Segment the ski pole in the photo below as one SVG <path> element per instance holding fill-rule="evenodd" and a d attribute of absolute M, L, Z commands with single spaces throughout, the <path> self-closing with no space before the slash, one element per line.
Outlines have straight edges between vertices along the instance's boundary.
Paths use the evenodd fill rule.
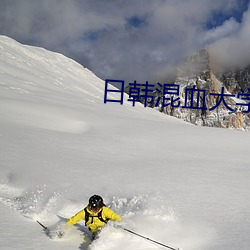
<path fill-rule="evenodd" d="M 145 239 L 152 242 L 167 248 L 173 250 L 181 250 L 178 248 L 174 248 L 166 245 L 162 243 L 156 241 L 144 236 L 130 230 L 125 228 L 121 228 L 124 230 L 130 233 Z"/>
<path fill-rule="evenodd" d="M 49 229 L 48 228 L 42 224 L 42 223 L 37 220 L 37 223 L 43 227 L 45 231 Z"/>

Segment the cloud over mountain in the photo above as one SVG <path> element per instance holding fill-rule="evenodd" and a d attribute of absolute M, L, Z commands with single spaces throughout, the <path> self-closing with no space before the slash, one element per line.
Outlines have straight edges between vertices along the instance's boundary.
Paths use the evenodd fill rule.
<path fill-rule="evenodd" d="M 61 0 L 33 1 L 29 0 L 19 1 L 11 1 L 3 0 L 0 4 L 0 33 L 13 37 L 19 41 L 41 46 L 53 50 L 61 52 L 75 59 L 93 71 L 102 78 L 124 79 L 130 81 L 161 80 L 165 78 L 167 72 L 181 60 L 199 49 L 211 45 L 215 52 L 226 62 L 231 60 L 228 54 L 240 45 L 240 51 L 231 54 L 233 58 L 237 57 L 241 58 L 249 48 L 248 42 L 250 35 L 249 27 L 250 12 L 247 8 L 247 0 L 198 1 L 194 0 L 182 1 L 164 0 L 124 1 L 120 0 L 114 1 L 86 0 L 82 1 L 76 0 L 71 1 Z M 244 55 L 243 61 L 247 61 Z"/>

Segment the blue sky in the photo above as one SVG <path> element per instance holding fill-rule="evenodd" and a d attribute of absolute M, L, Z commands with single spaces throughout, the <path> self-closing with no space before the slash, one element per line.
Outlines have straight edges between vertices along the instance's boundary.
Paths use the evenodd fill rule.
<path fill-rule="evenodd" d="M 147 80 L 151 82 L 166 81 L 176 66 L 185 58 L 202 48 L 210 48 L 217 61 L 226 64 L 240 64 L 245 65 L 250 63 L 249 55 L 250 47 L 250 19 L 249 0 L 107 0 L 52 0 L 36 1 L 30 0 L 14 1 L 0 0 L 0 34 L 9 36 L 20 42 L 38 46 L 62 53 L 76 60 L 99 76 L 103 79 L 122 79 L 128 83 L 135 80 L 143 82 Z"/>
<path fill-rule="evenodd" d="M 248 8 L 249 0 L 241 0 L 237 2 L 236 8 L 233 8 L 229 13 L 225 12 L 224 14 L 223 9 L 214 11 L 211 15 L 211 18 L 207 20 L 206 28 L 209 29 L 215 28 L 218 26 L 222 26 L 225 21 L 233 17 L 237 22 L 241 23 L 244 12 L 246 12 Z"/>

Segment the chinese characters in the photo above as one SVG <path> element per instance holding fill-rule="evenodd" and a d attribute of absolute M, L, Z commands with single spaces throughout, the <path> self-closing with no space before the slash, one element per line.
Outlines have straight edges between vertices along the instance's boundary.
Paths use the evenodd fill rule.
<path fill-rule="evenodd" d="M 178 108 L 181 104 L 180 97 L 180 86 L 175 84 L 162 84 L 158 82 L 156 85 L 147 83 L 149 82 L 147 81 L 144 83 L 139 83 L 135 80 L 133 83 L 129 83 L 129 98 L 126 100 L 132 103 L 134 107 L 136 102 L 142 102 L 145 107 L 149 106 L 154 103 L 154 108 L 159 106 L 162 108 L 169 106 L 174 108 Z M 226 101 L 226 97 L 233 97 L 237 98 L 236 105 L 241 106 L 242 112 L 246 113 L 250 112 L 250 89 L 248 89 L 248 93 L 244 93 L 243 89 L 242 91 L 236 95 L 226 93 L 226 92 L 223 86 L 220 93 L 211 93 L 208 95 L 214 96 L 216 100 L 215 105 L 211 107 L 207 107 L 205 101 L 206 94 L 206 90 L 198 89 L 195 84 L 192 88 L 185 88 L 185 92 L 184 105 L 180 108 L 207 110 L 211 111 L 217 108 L 222 102 L 226 108 L 230 111 L 235 111 Z M 122 106 L 124 98 L 124 81 L 120 80 L 116 80 L 106 79 L 105 84 L 104 103 L 111 102 L 119 102 Z M 112 92 L 118 94 L 118 99 L 108 99 L 108 93 Z M 109 84 L 113 83 L 120 84 L 120 89 L 109 89 Z"/>

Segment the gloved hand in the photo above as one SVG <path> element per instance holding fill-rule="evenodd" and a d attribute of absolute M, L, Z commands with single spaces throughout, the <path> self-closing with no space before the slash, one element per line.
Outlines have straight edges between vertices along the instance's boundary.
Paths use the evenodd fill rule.
<path fill-rule="evenodd" d="M 56 231 L 56 235 L 58 238 L 62 238 L 67 232 L 71 227 L 72 226 L 66 223 L 65 223 L 59 226 L 58 227 Z"/>
<path fill-rule="evenodd" d="M 59 230 L 55 233 L 57 234 L 57 238 L 62 238 L 65 233 L 64 231 L 60 230 Z"/>

